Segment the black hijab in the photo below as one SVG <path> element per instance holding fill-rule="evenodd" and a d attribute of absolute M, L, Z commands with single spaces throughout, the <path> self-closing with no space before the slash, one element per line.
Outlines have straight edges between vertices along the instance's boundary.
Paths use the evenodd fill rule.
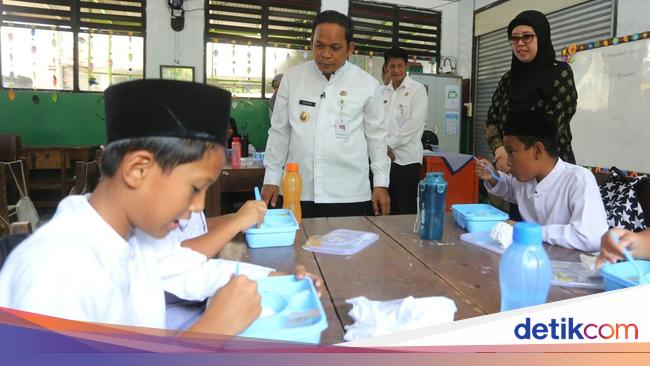
<path fill-rule="evenodd" d="M 511 76 L 509 100 L 511 110 L 529 110 L 541 99 L 550 99 L 553 91 L 553 83 L 556 78 L 557 69 L 554 65 L 555 61 L 555 51 L 551 42 L 550 25 L 545 15 L 538 11 L 528 10 L 517 15 L 510 23 L 508 27 L 508 37 L 512 34 L 513 29 L 520 25 L 526 25 L 532 27 L 536 34 L 538 49 L 535 59 L 529 63 L 524 63 L 518 60 L 513 52 L 511 64 Z"/>

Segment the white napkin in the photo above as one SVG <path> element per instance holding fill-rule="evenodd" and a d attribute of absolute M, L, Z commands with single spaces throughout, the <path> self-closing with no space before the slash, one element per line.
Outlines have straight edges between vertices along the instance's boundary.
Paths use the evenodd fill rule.
<path fill-rule="evenodd" d="M 498 222 L 492 229 L 490 235 L 491 238 L 497 241 L 501 244 L 504 249 L 506 249 L 512 244 L 513 238 L 513 226 L 505 222 Z"/>
<path fill-rule="evenodd" d="M 352 304 L 353 307 L 349 314 L 356 323 L 346 326 L 345 340 L 350 341 L 387 334 L 404 330 L 429 326 L 453 321 L 457 309 L 453 300 L 445 297 L 435 297 L 415 298 L 411 296 L 402 299 L 387 301 L 372 301 L 364 297 L 358 297 L 346 300 L 347 304 Z"/>

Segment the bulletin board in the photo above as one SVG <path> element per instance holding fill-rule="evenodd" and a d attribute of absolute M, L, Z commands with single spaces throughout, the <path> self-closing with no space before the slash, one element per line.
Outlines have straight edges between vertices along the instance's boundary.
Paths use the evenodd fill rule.
<path fill-rule="evenodd" d="M 563 57 L 569 62 L 573 70 L 578 94 L 578 103 L 577 110 L 571 122 L 573 137 L 572 145 L 578 165 L 597 167 L 607 167 L 615 166 L 621 169 L 650 174 L 650 92 L 650 32 L 645 32 L 581 45 L 572 45 L 562 50 Z"/>

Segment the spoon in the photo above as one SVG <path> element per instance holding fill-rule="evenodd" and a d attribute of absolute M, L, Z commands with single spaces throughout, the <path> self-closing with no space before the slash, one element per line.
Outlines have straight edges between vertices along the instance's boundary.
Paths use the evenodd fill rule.
<path fill-rule="evenodd" d="M 621 248 L 626 259 L 629 262 L 634 266 L 639 275 L 638 284 L 646 284 L 650 283 L 650 282 L 647 278 L 647 274 L 644 274 L 640 267 L 631 254 L 625 247 L 621 246 Z M 620 239 L 613 231 L 609 231 L 609 235 L 612 239 L 618 246 L 620 243 Z"/>
<path fill-rule="evenodd" d="M 481 160 L 473 156 L 474 160 L 476 160 L 481 166 L 485 167 L 494 179 L 498 182 L 502 179 L 501 178 L 490 166 L 486 164 Z"/>

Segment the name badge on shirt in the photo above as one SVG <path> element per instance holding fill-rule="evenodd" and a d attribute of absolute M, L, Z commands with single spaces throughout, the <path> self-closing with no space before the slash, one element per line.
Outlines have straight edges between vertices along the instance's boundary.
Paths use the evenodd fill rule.
<path fill-rule="evenodd" d="M 349 135 L 349 120 L 345 118 L 340 117 L 336 119 L 335 129 L 337 138 L 347 138 Z"/>
<path fill-rule="evenodd" d="M 303 100 L 299 100 L 299 104 L 302 105 L 306 106 L 315 107 L 316 105 L 316 103 L 314 102 Z"/>

